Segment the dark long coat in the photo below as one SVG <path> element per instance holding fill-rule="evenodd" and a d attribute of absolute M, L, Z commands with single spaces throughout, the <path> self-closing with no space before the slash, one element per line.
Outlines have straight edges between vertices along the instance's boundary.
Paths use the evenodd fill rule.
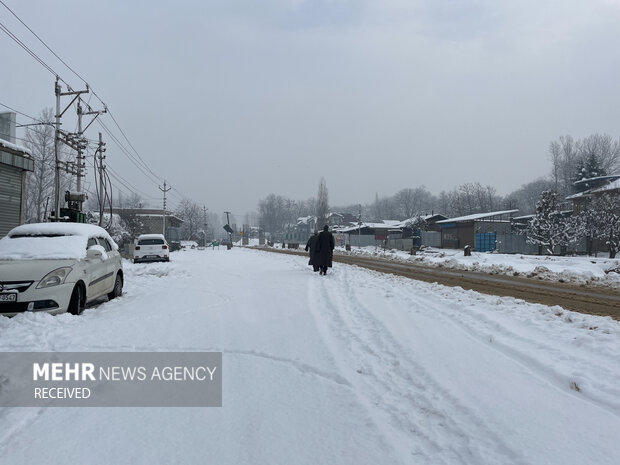
<path fill-rule="evenodd" d="M 306 245 L 305 250 L 309 252 L 309 256 L 310 258 L 308 264 L 309 265 L 313 265 L 317 266 L 314 263 L 314 257 L 316 250 L 316 246 L 318 238 L 318 234 L 313 234 L 308 240 Z"/>
<path fill-rule="evenodd" d="M 328 231 L 321 231 L 318 236 L 317 242 L 316 246 L 315 257 L 313 264 L 319 266 L 323 266 L 332 267 L 333 250 L 335 246 L 335 241 L 332 233 Z"/>

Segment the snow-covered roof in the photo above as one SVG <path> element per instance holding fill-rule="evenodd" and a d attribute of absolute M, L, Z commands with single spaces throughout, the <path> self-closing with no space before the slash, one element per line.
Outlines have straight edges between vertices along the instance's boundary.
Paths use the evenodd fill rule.
<path fill-rule="evenodd" d="M 346 233 L 347 232 L 356 231 L 359 229 L 367 228 L 374 229 L 388 229 L 397 228 L 400 221 L 396 220 L 384 220 L 380 223 L 363 223 L 360 225 L 355 224 L 353 225 L 340 228 L 336 228 L 338 232 Z"/>
<path fill-rule="evenodd" d="M 17 145 L 0 138 L 0 146 L 3 147 L 16 151 L 21 152 L 31 157 L 32 155 L 30 151 L 26 148 L 22 146 Z"/>
<path fill-rule="evenodd" d="M 579 198 L 586 197 L 590 192 L 588 189 L 587 191 L 581 192 L 565 197 L 565 200 L 574 200 Z"/>
<path fill-rule="evenodd" d="M 309 216 L 305 217 L 301 217 L 297 218 L 297 224 L 308 224 L 313 221 L 316 222 L 316 216 Z"/>
<path fill-rule="evenodd" d="M 579 184 L 588 183 L 607 180 L 608 181 L 612 181 L 620 178 L 620 175 L 608 175 L 604 176 L 600 176 L 589 178 L 584 178 L 574 182 L 573 184 L 577 185 Z"/>
<path fill-rule="evenodd" d="M 80 259 L 86 256 L 87 245 L 89 237 L 102 237 L 107 239 L 115 250 L 119 247 L 104 229 L 96 225 L 76 223 L 59 223 L 38 223 L 19 226 L 11 230 L 7 236 L 0 240 L 0 259 L 7 260 L 48 259 Z"/>
<path fill-rule="evenodd" d="M 406 220 L 400 222 L 392 226 L 399 227 L 408 227 L 408 226 L 411 222 L 415 222 L 418 218 L 420 218 L 426 221 L 430 219 L 436 217 L 440 216 L 438 217 L 446 218 L 445 216 L 438 214 L 426 214 L 428 215 L 423 215 L 415 216 Z"/>
<path fill-rule="evenodd" d="M 565 197 L 566 200 L 575 200 L 581 198 L 588 197 L 594 194 L 601 193 L 613 190 L 620 189 L 620 175 L 614 175 L 610 176 L 604 176 L 593 178 L 581 180 L 574 183 L 574 184 L 578 184 L 586 182 L 599 181 L 608 181 L 606 184 L 591 188 Z"/>
<path fill-rule="evenodd" d="M 591 190 L 590 192 L 593 193 L 599 193 L 612 190 L 620 189 L 620 177 L 618 177 L 618 178 L 608 184 Z"/>
<path fill-rule="evenodd" d="M 513 213 L 518 212 L 518 209 L 512 209 L 514 210 L 493 211 L 495 212 L 478 213 L 459 217 L 451 218 L 444 220 L 438 221 L 437 224 L 442 224 L 456 222 L 461 222 L 472 221 L 494 217 Z"/>
<path fill-rule="evenodd" d="M 134 215 L 137 217 L 145 217 L 162 218 L 164 214 L 146 213 L 141 213 Z M 182 223 L 184 222 L 183 220 L 175 215 L 166 213 L 166 218 L 173 218 L 178 221 Z"/>

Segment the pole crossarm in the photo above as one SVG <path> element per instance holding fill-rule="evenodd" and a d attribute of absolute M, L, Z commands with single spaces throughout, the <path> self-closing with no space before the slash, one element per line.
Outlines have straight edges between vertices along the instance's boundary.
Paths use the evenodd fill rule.
<path fill-rule="evenodd" d="M 94 115 L 90 122 L 80 131 L 80 134 L 83 134 L 101 114 L 107 113 L 107 107 L 106 107 L 102 110 L 92 111 L 89 106 L 89 111 L 85 112 L 81 110 L 81 106 L 79 104 L 78 107 L 78 115 Z"/>

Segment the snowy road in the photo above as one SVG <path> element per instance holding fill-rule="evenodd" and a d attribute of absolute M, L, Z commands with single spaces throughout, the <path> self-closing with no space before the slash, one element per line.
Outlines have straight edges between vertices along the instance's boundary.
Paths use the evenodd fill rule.
<path fill-rule="evenodd" d="M 222 351 L 224 355 L 223 408 L 132 408 L 0 409 L 0 464 L 130 463 L 135 464 L 329 464 L 617 464 L 620 458 L 620 323 L 607 318 L 583 315 L 549 307 L 390 276 L 339 264 L 325 278 L 311 272 L 304 258 L 235 248 L 177 253 L 170 264 L 126 264 L 127 281 L 123 298 L 86 310 L 82 317 L 29 314 L 10 319 L 0 318 L 0 351 Z"/>

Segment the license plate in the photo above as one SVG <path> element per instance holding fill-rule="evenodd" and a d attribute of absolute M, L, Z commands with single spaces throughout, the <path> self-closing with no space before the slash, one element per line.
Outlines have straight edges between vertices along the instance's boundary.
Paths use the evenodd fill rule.
<path fill-rule="evenodd" d="M 16 302 L 17 298 L 17 294 L 15 293 L 2 293 L 4 294 L 0 294 L 0 302 Z"/>

